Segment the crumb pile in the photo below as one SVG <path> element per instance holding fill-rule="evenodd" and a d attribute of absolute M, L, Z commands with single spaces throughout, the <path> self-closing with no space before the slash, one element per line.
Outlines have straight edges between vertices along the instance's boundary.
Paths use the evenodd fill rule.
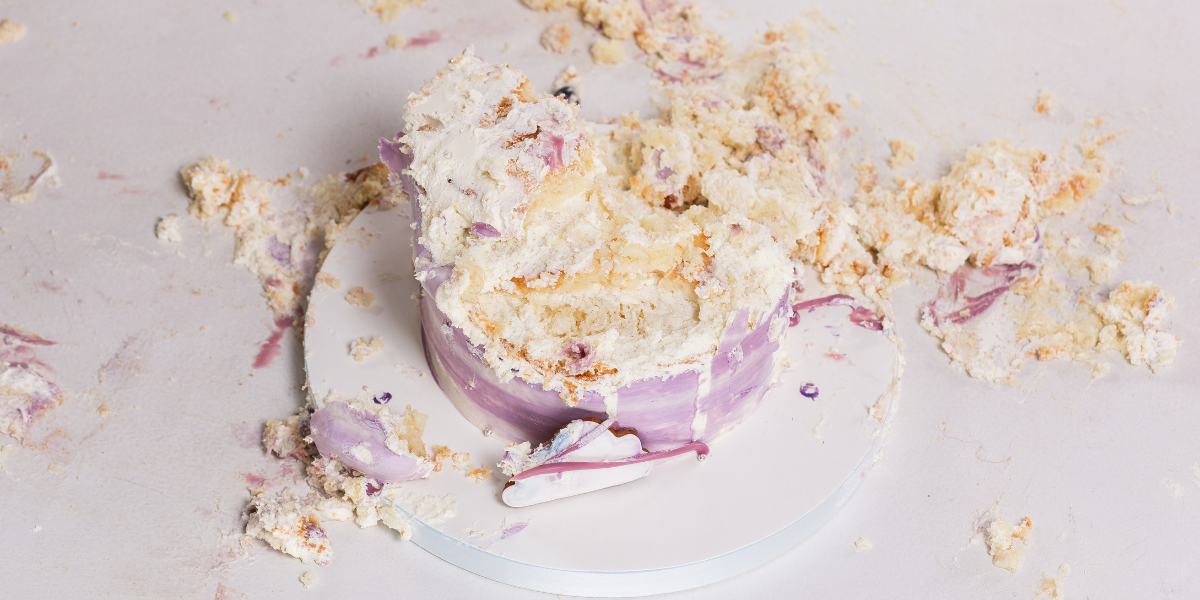
<path fill-rule="evenodd" d="M 301 318 L 316 274 L 328 250 L 357 214 L 369 206 L 385 209 L 393 207 L 406 199 L 402 190 L 388 182 L 387 168 L 377 163 L 354 172 L 329 175 L 310 186 L 293 181 L 292 175 L 274 181 L 264 180 L 246 170 L 233 171 L 225 159 L 209 157 L 183 167 L 181 171 L 183 182 L 192 199 L 188 209 L 190 215 L 209 224 L 220 223 L 232 229 L 236 240 L 234 263 L 249 270 L 258 277 L 263 287 L 263 294 L 277 317 Z M 301 168 L 298 179 L 303 179 L 307 172 Z"/>
<path fill-rule="evenodd" d="M 269 452 L 285 460 L 298 460 L 304 467 L 304 477 L 286 481 L 269 481 L 251 489 L 253 498 L 246 510 L 247 520 L 246 533 L 249 539 L 261 539 L 276 549 L 296 557 L 305 563 L 328 564 L 332 555 L 330 540 L 321 525 L 323 520 L 353 520 L 359 527 L 366 528 L 381 523 L 399 533 L 402 539 L 409 539 L 413 525 L 407 515 L 414 515 L 423 522 L 436 524 L 453 517 L 456 511 L 456 503 L 452 495 L 418 495 L 403 491 L 397 483 L 384 483 L 350 468 L 335 458 L 322 457 L 311 436 L 310 421 L 312 412 L 306 408 L 287 418 L 268 421 L 264 430 L 264 445 Z M 448 449 L 428 453 L 422 440 L 425 416 L 408 407 L 390 430 L 397 435 L 392 444 L 403 444 L 405 450 L 436 463 L 435 469 L 440 470 L 442 461 L 451 455 Z M 341 399 L 329 398 L 325 402 L 335 402 Z M 355 403 L 360 409 L 366 404 Z"/>

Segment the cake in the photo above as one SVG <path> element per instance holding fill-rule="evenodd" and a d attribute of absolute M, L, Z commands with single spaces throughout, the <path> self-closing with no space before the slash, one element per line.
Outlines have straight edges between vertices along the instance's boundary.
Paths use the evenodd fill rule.
<path fill-rule="evenodd" d="M 775 374 L 781 337 L 787 325 L 795 270 L 786 250 L 765 226 L 742 214 L 669 199 L 655 203 L 607 179 L 602 135 L 576 119 L 576 107 L 562 98 L 536 94 L 527 79 L 515 69 L 485 62 L 468 49 L 407 100 L 404 132 L 396 141 L 382 140 L 381 159 L 400 177 L 413 202 L 415 271 L 422 288 L 420 302 L 425 350 L 433 374 L 459 411 L 478 428 L 507 442 L 548 440 L 566 424 L 579 419 L 617 420 L 621 427 L 634 428 L 647 452 L 665 451 L 715 439 L 741 422 L 758 407 Z M 667 148 L 651 155 L 661 186 L 671 186 L 675 157 Z M 679 183 L 678 199 L 686 195 L 687 179 Z"/>

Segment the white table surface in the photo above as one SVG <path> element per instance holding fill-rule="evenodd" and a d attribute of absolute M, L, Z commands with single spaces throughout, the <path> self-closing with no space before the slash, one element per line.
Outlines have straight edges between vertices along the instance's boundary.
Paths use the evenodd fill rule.
<path fill-rule="evenodd" d="M 62 186 L 41 191 L 32 205 L 0 204 L 0 320 L 59 342 L 39 351 L 68 399 L 34 430 L 33 445 L 9 455 L 0 476 L 0 596 L 7 598 L 128 597 L 173 598 L 346 598 L 352 593 L 411 598 L 528 598 L 545 596 L 494 583 L 443 563 L 382 528 L 361 530 L 349 523 L 330 524 L 335 559 L 309 591 L 296 578 L 310 568 L 259 543 L 242 556 L 236 539 L 248 476 L 279 468 L 256 441 L 262 421 L 291 413 L 302 401 L 302 362 L 297 338 L 284 336 L 284 355 L 267 369 L 251 368 L 258 347 L 272 332 L 272 317 L 251 274 L 230 264 L 232 236 L 187 218 L 178 246 L 154 239 L 159 216 L 187 211 L 177 169 L 210 153 L 269 178 L 306 166 L 315 176 L 364 165 L 380 137 L 395 133 L 405 94 L 470 42 L 481 56 L 521 67 L 543 89 L 569 61 L 580 67 L 585 117 L 649 109 L 645 70 L 636 58 L 619 67 L 593 67 L 575 18 L 527 11 L 515 0 L 432 0 L 389 25 L 367 16 L 350 0 L 224 0 L 93 2 L 0 0 L 0 15 L 26 23 L 28 36 L 0 47 L 0 153 L 42 149 L 57 158 Z M 1113 371 L 1090 385 L 1086 368 L 1067 363 L 1029 364 L 1013 386 L 991 386 L 957 373 L 916 321 L 916 306 L 933 292 L 915 285 L 900 292 L 895 307 L 908 358 L 903 395 L 880 462 L 852 501 L 818 534 L 763 568 L 678 597 L 1031 598 L 1039 575 L 1071 565 L 1063 582 L 1068 598 L 1194 598 L 1199 596 L 1200 460 L 1196 298 L 1200 240 L 1196 236 L 1200 119 L 1193 108 L 1200 89 L 1200 9 L 1177 2 L 964 4 L 959 2 L 815 2 L 837 30 L 814 28 L 814 45 L 828 54 L 834 99 L 857 93 L 863 108 L 848 108 L 847 161 L 887 158 L 886 139 L 907 138 L 921 149 L 910 173 L 937 176 L 968 146 L 1001 136 L 1053 150 L 1078 139 L 1088 118 L 1103 116 L 1116 176 L 1081 212 L 1093 221 L 1109 206 L 1134 214 L 1118 279 L 1153 279 L 1178 298 L 1169 328 L 1186 341 L 1174 365 L 1158 377 L 1111 356 Z M 970 543 L 981 514 L 992 509 L 1011 520 L 1029 515 L 1035 525 L 1024 567 L 1016 576 L 992 566 L 983 545 Z M 742 44 L 768 20 L 782 22 L 801 13 L 801 3 L 704 0 L 710 22 Z M 537 46 L 540 32 L 553 22 L 572 22 L 576 32 L 572 55 L 553 55 Z M 392 52 L 384 37 L 441 31 L 441 42 Z M 1060 109 L 1048 118 L 1031 110 L 1042 87 L 1057 94 Z M 1143 207 L 1121 207 L 1119 195 L 1159 192 L 1163 198 Z M 860 536 L 874 542 L 871 551 L 854 550 Z"/>

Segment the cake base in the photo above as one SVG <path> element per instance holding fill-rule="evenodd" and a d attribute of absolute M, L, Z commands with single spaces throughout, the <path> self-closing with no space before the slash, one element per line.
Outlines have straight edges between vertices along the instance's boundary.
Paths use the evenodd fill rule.
<path fill-rule="evenodd" d="M 416 519 L 412 542 L 446 561 L 481 576 L 519 587 L 556 594 L 618 597 L 641 596 L 695 588 L 745 572 L 781 554 L 817 530 L 845 503 L 869 471 L 891 411 L 891 393 L 900 371 L 900 354 L 894 343 L 880 333 L 852 325 L 849 306 L 828 306 L 804 312 L 786 337 L 792 365 L 758 411 L 737 428 L 713 442 L 706 462 L 685 455 L 657 465 L 648 477 L 622 486 L 526 508 L 509 508 L 499 498 L 506 479 L 496 469 L 505 444 L 468 424 L 438 387 L 425 362 L 417 300 L 418 284 L 412 276 L 409 217 L 403 208 L 360 214 L 328 256 L 322 272 L 340 281 L 338 290 L 320 282 L 312 294 L 304 345 L 309 386 L 318 405 L 331 390 L 346 398 L 390 392 L 394 411 L 409 404 L 429 417 L 424 438 L 427 445 L 446 445 L 456 452 L 470 452 L 469 468 L 457 472 L 449 465 L 428 479 L 401 484 L 413 494 L 454 494 L 458 508 L 455 518 L 433 526 Z M 353 340 L 381 336 L 384 348 L 358 363 L 349 354 Z M 370 308 L 351 305 L 344 297 L 357 285 L 376 296 Z M 479 483 L 465 476 L 467 469 L 488 466 L 493 475 Z M 867 413 L 883 397 L 883 423 Z"/>

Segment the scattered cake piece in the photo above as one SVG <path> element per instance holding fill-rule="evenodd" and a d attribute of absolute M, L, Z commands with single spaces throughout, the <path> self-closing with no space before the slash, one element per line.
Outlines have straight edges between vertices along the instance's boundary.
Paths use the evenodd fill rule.
<path fill-rule="evenodd" d="M 26 26 L 22 23 L 6 18 L 0 20 L 0 45 L 10 42 L 14 42 L 19 40 L 24 37 L 27 32 Z"/>
<path fill-rule="evenodd" d="M 239 16 L 234 11 L 228 11 L 223 14 L 223 17 L 227 22 L 235 24 L 239 21 Z"/>
<path fill-rule="evenodd" d="M 318 580 L 318 573 L 315 571 L 306 571 L 299 577 L 300 581 L 305 589 L 310 589 L 315 586 Z"/>
<path fill-rule="evenodd" d="M 157 222 L 155 230 L 157 238 L 166 242 L 177 243 L 182 241 L 182 236 L 180 230 L 181 220 L 178 215 L 174 214 L 162 217 Z"/>
<path fill-rule="evenodd" d="M 322 284 L 334 289 L 340 289 L 342 284 L 340 280 L 327 272 L 323 271 L 316 275 L 315 280 L 315 284 Z"/>
<path fill-rule="evenodd" d="M 1053 113 L 1057 107 L 1057 100 L 1056 95 L 1045 89 L 1038 92 L 1035 107 L 1036 112 L 1048 115 Z"/>
<path fill-rule="evenodd" d="M 1176 336 L 1162 330 L 1168 313 L 1175 305 L 1174 298 L 1158 286 L 1148 282 L 1125 281 L 1113 290 L 1106 301 L 1095 309 L 1104 323 L 1099 335 L 1099 348 L 1120 351 L 1133 365 L 1146 365 L 1156 374 L 1172 362 L 1182 341 Z"/>
<path fill-rule="evenodd" d="M 855 547 L 857 551 L 862 551 L 869 550 L 873 548 L 873 543 L 869 540 L 865 538 L 860 538 L 855 541 Z"/>
<path fill-rule="evenodd" d="M 586 0 L 582 2 L 581 12 L 584 23 L 596 28 L 605 36 L 614 40 L 625 40 L 631 38 L 637 30 L 644 23 L 646 16 L 638 0 Z"/>
<path fill-rule="evenodd" d="M 1024 558 L 1022 548 L 1027 542 L 1032 526 L 1030 519 L 1026 516 L 1019 524 L 1010 526 L 1003 518 L 994 519 L 986 528 L 986 544 L 994 565 L 1014 573 L 1020 568 Z"/>
<path fill-rule="evenodd" d="M 31 426 L 65 401 L 63 391 L 43 373 L 49 369 L 37 356 L 38 349 L 56 343 L 12 326 L 0 324 L 0 433 L 8 435 L 21 444 L 27 444 Z"/>
<path fill-rule="evenodd" d="M 532 9 L 549 11 L 558 10 L 570 6 L 578 7 L 582 2 L 582 0 L 521 0 L 525 5 Z"/>
<path fill-rule="evenodd" d="M 276 497 L 261 495 L 254 498 L 246 510 L 248 518 L 246 528 L 247 535 L 264 541 L 277 550 L 298 558 L 305 564 L 327 565 L 332 557 L 332 550 L 326 533 L 322 528 L 313 508 L 304 502 L 300 502 L 288 491 Z"/>
<path fill-rule="evenodd" d="M 0 157 L 0 200 L 6 199 L 13 204 L 30 204 L 36 199 L 36 192 L 39 187 L 54 187 L 60 184 L 57 174 L 57 164 L 51 156 L 45 152 L 35 151 L 30 153 L 20 152 Z"/>
<path fill-rule="evenodd" d="M 891 140 L 890 145 L 892 155 L 889 161 L 889 167 L 894 170 L 914 160 L 916 156 L 916 146 L 911 142 L 904 140 Z"/>
<path fill-rule="evenodd" d="M 304 531 L 311 533 L 309 523 L 319 531 L 321 519 L 352 520 L 360 527 L 372 527 L 380 523 L 395 530 L 403 540 L 412 536 L 412 522 L 405 514 L 412 514 L 425 523 L 438 524 L 454 516 L 458 508 L 453 495 L 419 495 L 406 492 L 395 483 L 384 479 L 427 476 L 432 470 L 432 459 L 425 455 L 423 436 L 425 417 L 408 406 L 402 415 L 393 415 L 386 406 L 376 406 L 368 400 L 344 400 L 332 392 L 325 400 L 325 408 L 314 412 L 307 408 L 288 418 L 268 421 L 264 429 L 264 447 L 271 453 L 282 458 L 299 460 L 308 486 L 316 492 L 303 497 L 296 497 L 286 490 L 274 497 L 261 492 L 250 505 L 255 510 L 264 505 L 275 522 L 287 524 L 305 520 Z M 264 519 L 260 517 L 257 523 L 248 523 L 247 534 L 270 542 L 273 547 L 303 559 L 305 547 L 328 546 L 327 538 L 310 535 L 284 535 L 289 528 L 264 527 Z M 349 447 L 367 442 L 375 461 L 372 465 L 351 462 L 353 469 L 340 459 L 322 455 L 318 444 L 336 446 L 347 436 L 355 437 Z M 368 475 L 356 467 L 378 472 Z M 360 428 L 357 434 L 343 427 Z M 409 465 L 398 470 L 393 468 L 402 463 Z M 278 510 L 280 504 L 290 510 Z M 301 550 L 294 553 L 286 548 Z"/>
<path fill-rule="evenodd" d="M 425 0 L 355 0 L 359 5 L 363 6 L 366 14 L 377 16 L 382 22 L 391 22 L 397 19 L 408 9 L 423 4 Z"/>
<path fill-rule="evenodd" d="M 625 61 L 625 53 L 624 46 L 620 41 L 614 40 L 602 39 L 595 42 L 591 47 L 590 52 L 594 62 L 598 64 L 614 65 Z"/>
<path fill-rule="evenodd" d="M 1133 195 L 1121 194 L 1121 202 L 1130 206 L 1141 206 L 1161 199 L 1162 195 L 1160 191 L 1160 193 L 1137 195 Z"/>
<path fill-rule="evenodd" d="M 560 23 L 548 27 L 543 33 L 540 40 L 541 45 L 548 50 L 558 53 L 564 53 L 568 48 L 572 38 L 572 31 L 570 25 Z"/>
<path fill-rule="evenodd" d="M 351 343 L 350 350 L 350 355 L 358 362 L 364 361 L 369 356 L 374 354 L 383 348 L 383 339 L 379 336 L 374 336 L 369 340 L 365 337 L 361 337 Z"/>
<path fill-rule="evenodd" d="M 1060 600 L 1066 597 L 1061 581 L 1044 572 L 1035 588 L 1037 598 L 1048 598 L 1054 600 Z"/>
<path fill-rule="evenodd" d="M 328 175 L 310 186 L 293 183 L 286 178 L 274 181 L 263 180 L 246 170 L 234 171 L 225 159 L 209 157 L 183 167 L 181 176 L 191 198 L 188 214 L 207 223 L 218 222 L 233 230 L 236 241 L 233 262 L 258 276 L 268 304 L 278 317 L 290 317 L 299 322 L 316 274 L 327 252 L 342 231 L 364 207 L 371 204 L 388 209 L 407 199 L 402 190 L 389 182 L 387 168 L 378 163 L 353 172 Z"/>
<path fill-rule="evenodd" d="M 350 291 L 345 298 L 347 302 L 353 306 L 358 306 L 364 308 L 369 308 L 373 303 L 375 298 L 374 294 L 365 291 L 362 286 L 355 286 Z"/>
<path fill-rule="evenodd" d="M 579 72 L 573 64 L 568 66 L 556 76 L 553 86 L 556 91 L 554 95 L 560 95 L 560 93 L 566 96 L 564 89 L 569 88 L 573 95 L 578 87 Z M 578 102 L 578 97 L 574 98 L 566 98 L 570 101 Z"/>
<path fill-rule="evenodd" d="M 388 47 L 394 50 L 402 49 L 407 45 L 408 41 L 406 37 L 400 34 L 390 34 L 385 40 Z"/>

